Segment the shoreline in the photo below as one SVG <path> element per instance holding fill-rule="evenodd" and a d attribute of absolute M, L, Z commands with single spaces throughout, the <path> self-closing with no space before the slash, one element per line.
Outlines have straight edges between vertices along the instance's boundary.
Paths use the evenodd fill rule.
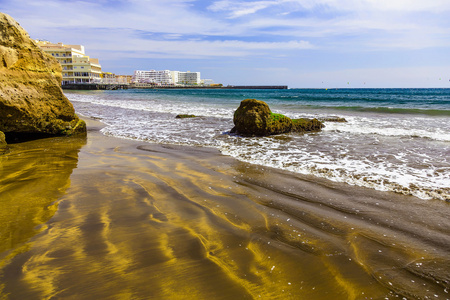
<path fill-rule="evenodd" d="M 26 213 L 22 223 L 39 220 L 20 240 L 10 241 L 11 247 L 0 252 L 0 295 L 10 295 L 12 299 L 27 298 L 76 297 L 86 299 L 120 297 L 137 299 L 190 297 L 200 299 L 258 298 L 273 299 L 349 299 L 393 297 L 399 295 L 406 297 L 447 297 L 445 290 L 449 284 L 445 267 L 450 265 L 447 248 L 450 243 L 448 219 L 448 203 L 438 200 L 423 200 L 415 197 L 377 191 L 241 162 L 212 148 L 154 144 L 105 136 L 100 131 L 104 123 L 83 116 L 89 132 L 87 138 L 53 138 L 13 145 L 10 153 L 2 162 L 3 177 L 0 182 L 4 192 L 14 201 L 23 198 L 41 199 L 44 190 L 29 190 L 47 181 L 46 200 L 40 204 L 40 209 Z M 24 227 L 20 223 L 8 228 L 17 234 Z M 50 156 L 42 161 L 35 161 L 45 153 Z"/>
<path fill-rule="evenodd" d="M 176 90 L 185 89 L 213 89 L 217 90 L 236 89 L 259 89 L 268 90 L 266 89 L 275 90 L 283 90 L 288 89 L 288 85 L 253 85 L 237 86 L 233 85 L 223 86 L 164 86 L 158 86 L 147 84 L 91 84 L 85 83 L 83 84 L 67 84 L 61 87 L 65 90 L 111 90 L 134 89 L 153 89 L 157 90 L 162 89 Z"/>

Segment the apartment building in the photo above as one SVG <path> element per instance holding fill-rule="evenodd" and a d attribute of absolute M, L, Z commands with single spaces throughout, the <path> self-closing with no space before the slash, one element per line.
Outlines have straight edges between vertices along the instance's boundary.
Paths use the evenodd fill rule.
<path fill-rule="evenodd" d="M 167 70 L 158 71 L 154 70 L 146 71 L 141 70 L 137 70 L 134 72 L 133 81 L 136 83 L 151 83 L 159 85 L 170 85 L 174 83 L 172 78 L 172 74 L 171 71 Z"/>
<path fill-rule="evenodd" d="M 179 84 L 188 85 L 199 85 L 201 82 L 200 76 L 200 72 L 194 72 L 186 71 L 188 72 L 173 71 L 178 73 L 177 77 L 177 81 L 175 83 Z"/>
<path fill-rule="evenodd" d="M 200 72 L 192 72 L 188 71 L 186 72 L 165 70 L 159 71 L 153 70 L 147 71 L 139 70 L 135 70 L 133 78 L 133 82 L 138 83 L 142 83 L 162 85 L 171 85 L 175 84 L 180 85 L 201 85 Z"/>
<path fill-rule="evenodd" d="M 94 58 L 91 58 L 85 54 L 84 46 L 80 45 L 67 45 L 60 43 L 55 44 L 45 41 L 36 40 L 37 45 L 45 52 L 56 58 L 62 66 L 62 84 L 81 83 L 100 83 L 102 80 L 102 73 L 101 66 L 98 59 Z"/>

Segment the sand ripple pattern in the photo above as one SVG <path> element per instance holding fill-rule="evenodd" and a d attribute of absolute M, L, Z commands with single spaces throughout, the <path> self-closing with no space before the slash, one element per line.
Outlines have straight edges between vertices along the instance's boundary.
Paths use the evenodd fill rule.
<path fill-rule="evenodd" d="M 1 299 L 13 299 L 379 299 L 401 296 L 411 299 L 449 299 L 449 203 L 441 201 L 427 201 L 413 197 L 364 189 L 248 164 L 218 154 L 216 150 L 147 144 L 98 136 L 83 147 L 78 155 L 78 165 L 70 177 L 70 186 L 57 199 L 58 209 L 40 232 L 28 240 L 26 251 L 3 258 L 0 268 Z M 33 180 L 27 172 L 20 174 L 21 180 Z M 6 184 L 1 192 L 9 192 Z"/>

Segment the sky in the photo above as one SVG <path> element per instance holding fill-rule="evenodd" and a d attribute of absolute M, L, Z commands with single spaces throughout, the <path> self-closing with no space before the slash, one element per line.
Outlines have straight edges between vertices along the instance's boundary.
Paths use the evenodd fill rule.
<path fill-rule="evenodd" d="M 134 70 L 171 70 L 201 72 L 201 78 L 228 85 L 287 85 L 291 88 L 413 88 L 450 87 L 450 0 L 267 0 L 259 1 L 223 0 L 101 0 L 89 1 L 67 0 L 0 0 L 0 11 L 13 17 L 29 34 L 31 38 L 47 40 L 54 43 L 77 44 L 84 45 L 87 56 L 100 59 L 103 71 L 132 76 Z"/>

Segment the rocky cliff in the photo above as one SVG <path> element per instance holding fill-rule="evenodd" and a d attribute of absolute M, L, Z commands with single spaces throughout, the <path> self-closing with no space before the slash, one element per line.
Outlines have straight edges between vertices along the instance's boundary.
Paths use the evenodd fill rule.
<path fill-rule="evenodd" d="M 40 136 L 45 135 L 69 135 L 77 133 L 86 133 L 85 123 L 76 116 L 73 106 L 64 95 L 61 86 L 61 67 L 55 58 L 44 53 L 34 42 L 27 33 L 13 18 L 0 12 L 0 128 L 6 135 L 23 134 Z"/>

